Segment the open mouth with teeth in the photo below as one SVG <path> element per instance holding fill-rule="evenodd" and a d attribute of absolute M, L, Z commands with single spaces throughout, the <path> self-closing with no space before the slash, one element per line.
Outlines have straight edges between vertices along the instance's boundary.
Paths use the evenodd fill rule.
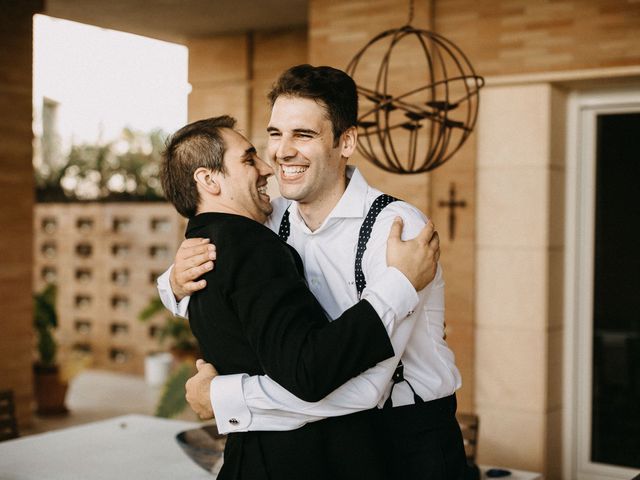
<path fill-rule="evenodd" d="M 258 193 L 263 196 L 267 198 L 268 201 L 270 198 L 268 194 L 267 193 L 267 184 L 264 185 L 260 186 L 257 187 L 257 189 Z"/>
<path fill-rule="evenodd" d="M 293 179 L 304 174 L 308 170 L 309 166 L 297 165 L 280 165 L 281 169 L 282 177 L 288 179 Z"/>

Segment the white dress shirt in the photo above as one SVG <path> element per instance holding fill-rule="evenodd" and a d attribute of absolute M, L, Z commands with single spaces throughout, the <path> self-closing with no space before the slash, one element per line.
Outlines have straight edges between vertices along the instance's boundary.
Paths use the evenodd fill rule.
<path fill-rule="evenodd" d="M 426 219 L 420 211 L 407 203 L 398 201 L 390 204 L 379 214 L 362 260 L 362 269 L 368 284 L 361 298 L 369 300 L 380 316 L 390 337 L 396 355 L 353 378 L 320 401 L 312 403 L 300 400 L 267 376 L 219 375 L 211 383 L 211 400 L 220 433 L 259 430 L 292 430 L 309 422 L 332 416 L 337 416 L 383 405 L 391 389 L 391 378 L 401 357 L 404 365 L 404 376 L 423 400 L 428 401 L 451 395 L 461 386 L 461 379 L 451 351 L 444 340 L 444 283 L 440 266 L 434 280 L 417 295 L 404 275 L 386 264 L 386 243 L 393 219 L 398 215 L 404 219 L 403 239 L 415 237 L 425 225 Z M 360 228 L 371 205 L 381 192 L 369 186 L 356 168 L 348 167 L 349 184 L 341 199 L 318 229 L 311 232 L 300 215 L 296 203 L 280 198 L 273 200 L 274 210 L 266 225 L 277 233 L 285 209 L 289 207 L 291 228 L 288 243 L 296 249 L 302 258 L 309 287 L 331 319 L 335 318 L 358 301 L 354 272 L 355 256 Z M 169 284 L 170 269 L 157 280 L 162 302 L 175 314 L 186 316 L 188 297 L 177 304 Z M 393 405 L 398 406 L 413 404 L 413 395 L 406 383 L 399 383 L 393 390 Z"/>

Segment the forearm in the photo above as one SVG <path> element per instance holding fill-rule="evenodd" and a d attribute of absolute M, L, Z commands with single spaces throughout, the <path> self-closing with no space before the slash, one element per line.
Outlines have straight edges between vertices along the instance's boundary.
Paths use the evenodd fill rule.
<path fill-rule="evenodd" d="M 295 395 L 307 401 L 318 401 L 349 379 L 381 361 L 393 356 L 394 352 L 387 333 L 374 308 L 366 301 L 362 301 L 350 308 L 336 321 L 330 323 L 301 278 L 295 286 L 288 279 L 273 280 L 269 284 L 270 294 L 265 287 L 260 285 L 261 299 L 239 305 L 240 315 L 244 319 L 244 330 L 264 369 L 265 373 Z"/>
<path fill-rule="evenodd" d="M 241 382 L 236 379 L 234 384 L 226 381 L 224 377 L 216 377 L 211 386 L 211 400 L 218 424 L 226 431 L 283 430 L 294 430 L 307 423 L 328 417 L 339 416 L 372 408 L 383 403 L 390 387 L 390 381 L 401 355 L 405 348 L 415 324 L 414 314 L 396 328 L 391 340 L 394 350 L 399 353 L 393 357 L 382 362 L 351 379 L 317 402 L 306 402 L 297 397 L 267 376 L 243 376 Z M 230 418 L 235 418 L 239 423 L 229 423 Z"/>
<path fill-rule="evenodd" d="M 363 292 L 361 298 L 368 301 L 372 306 L 380 318 L 385 329 L 390 338 L 393 334 L 396 327 L 413 313 L 419 301 L 419 296 L 409 281 L 398 269 L 391 267 L 387 267 L 379 276 L 369 283 Z"/>
<path fill-rule="evenodd" d="M 339 416 L 374 407 L 384 398 L 389 387 L 389 381 L 395 370 L 399 357 L 404 350 L 415 320 L 410 320 L 419 298 L 412 285 L 400 271 L 388 267 L 382 276 L 368 284 L 362 295 L 374 308 L 386 330 L 396 354 L 394 358 L 380 363 L 342 385 L 318 402 L 312 403 L 301 400 L 268 376 L 244 377 L 241 383 L 237 378 L 230 382 L 220 377 L 212 383 L 211 392 L 212 404 L 220 426 L 233 417 L 240 422 L 226 427 L 235 430 L 292 430 L 309 422 L 332 416 Z M 406 318 L 410 322 L 398 333 L 397 328 Z M 333 323 L 344 320 L 340 318 Z"/>

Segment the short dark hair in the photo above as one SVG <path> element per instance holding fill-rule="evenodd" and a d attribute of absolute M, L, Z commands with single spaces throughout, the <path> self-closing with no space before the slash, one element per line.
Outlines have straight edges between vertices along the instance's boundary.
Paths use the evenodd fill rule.
<path fill-rule="evenodd" d="M 299 97 L 313 99 L 325 108 L 332 124 L 334 139 L 334 146 L 336 146 L 340 135 L 349 128 L 357 124 L 358 100 L 356 84 L 348 74 L 341 70 L 327 66 L 321 66 L 315 67 L 308 64 L 303 64 L 292 67 L 283 72 L 270 91 L 268 97 L 272 107 L 278 97 L 283 96 Z"/>
<path fill-rule="evenodd" d="M 162 155 L 162 163 L 160 171 L 161 184 L 166 198 L 173 204 L 178 212 L 185 217 L 190 218 L 195 217 L 199 200 L 199 196 L 193 176 L 195 171 L 201 167 L 208 168 L 216 172 L 226 173 L 223 162 L 225 145 L 220 133 L 221 128 L 235 128 L 236 119 L 226 115 L 197 121 L 184 126 L 167 139 L 165 149 Z"/>

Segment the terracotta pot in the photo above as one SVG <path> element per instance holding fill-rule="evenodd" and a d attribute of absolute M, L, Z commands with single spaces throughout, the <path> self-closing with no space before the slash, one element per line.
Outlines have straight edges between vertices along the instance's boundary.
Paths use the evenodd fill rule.
<path fill-rule="evenodd" d="M 189 362 L 195 365 L 195 361 L 199 358 L 202 358 L 201 353 L 198 349 L 186 350 L 174 347 L 171 347 L 170 351 L 174 358 L 177 363 L 185 362 Z"/>
<path fill-rule="evenodd" d="M 43 366 L 35 363 L 34 368 L 34 390 L 37 406 L 37 413 L 41 415 L 57 415 L 69 413 L 65 405 L 65 400 L 68 384 L 60 379 L 58 366 Z"/>

